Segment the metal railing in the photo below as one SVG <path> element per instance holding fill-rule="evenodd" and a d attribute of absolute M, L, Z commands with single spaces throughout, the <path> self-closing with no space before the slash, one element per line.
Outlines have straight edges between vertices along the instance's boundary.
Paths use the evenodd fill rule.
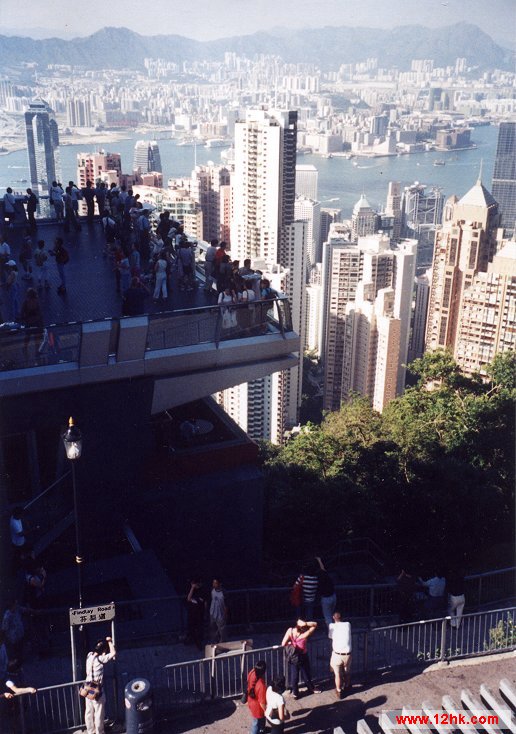
<path fill-rule="evenodd" d="M 514 625 L 516 606 L 492 611 L 464 615 L 458 629 L 451 626 L 450 617 L 366 630 L 354 629 L 352 633 L 352 676 L 390 669 L 423 666 L 430 663 L 516 650 L 516 633 Z M 288 662 L 283 647 L 277 645 L 253 650 L 235 650 L 218 654 L 214 647 L 212 657 L 168 665 L 158 669 L 139 671 L 151 680 L 154 694 L 154 704 L 158 720 L 165 718 L 171 713 L 209 700 L 240 697 L 248 673 L 258 660 L 265 660 L 269 679 L 282 673 L 289 682 Z M 2 734 L 54 734 L 67 731 L 81 725 L 83 708 L 78 695 L 78 683 L 68 683 L 38 690 L 37 694 L 25 694 L 16 698 L 16 728 L 2 728 Z M 308 645 L 312 677 L 317 683 L 330 679 L 329 661 L 331 653 L 331 641 L 325 637 L 312 637 Z M 122 718 L 124 709 L 121 697 L 122 685 L 115 679 L 108 684 L 108 716 Z"/>
<path fill-rule="evenodd" d="M 147 351 L 168 349 L 213 342 L 218 348 L 220 341 L 249 337 L 258 337 L 274 333 L 284 335 L 292 330 L 289 301 L 286 297 L 278 297 L 273 300 L 246 304 L 236 304 L 229 307 L 214 306 L 193 308 L 148 315 Z M 57 325 L 53 324 L 43 329 L 32 328 L 0 331 L 0 372 L 52 365 L 79 362 L 82 343 L 82 323 Z M 111 318 L 113 324 L 132 317 Z M 106 318 L 87 323 L 106 323 Z M 225 322 L 225 310 L 230 316 L 230 320 Z"/>

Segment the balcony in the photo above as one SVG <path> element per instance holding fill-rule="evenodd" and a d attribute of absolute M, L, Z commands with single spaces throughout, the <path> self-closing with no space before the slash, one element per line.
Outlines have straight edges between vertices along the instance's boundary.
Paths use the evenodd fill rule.
<path fill-rule="evenodd" d="M 292 330 L 289 302 L 284 296 L 271 301 L 235 305 L 229 314 L 216 305 L 216 291 L 205 291 L 201 265 L 205 243 L 199 243 L 196 286 L 192 291 L 181 291 L 173 274 L 169 296 L 164 304 L 154 304 L 149 297 L 143 316 L 127 317 L 121 315 L 122 301 L 116 290 L 112 264 L 103 254 L 104 240 L 100 222 L 89 225 L 83 222 L 81 232 L 64 234 L 61 225 L 46 220 L 39 222 L 33 240 L 44 239 L 49 250 L 56 236 L 63 236 L 71 260 L 66 266 L 67 294 L 57 294 L 58 276 L 53 258 L 49 258 L 50 289 L 39 291 L 45 329 L 4 330 L 0 332 L 0 396 L 12 396 L 76 386 L 146 377 L 154 377 L 153 414 L 232 386 L 296 365 L 300 339 Z M 13 258 L 19 263 L 18 255 L 25 227 L 16 225 L 13 229 L 5 229 Z M 20 279 L 20 304 L 33 281 Z"/>

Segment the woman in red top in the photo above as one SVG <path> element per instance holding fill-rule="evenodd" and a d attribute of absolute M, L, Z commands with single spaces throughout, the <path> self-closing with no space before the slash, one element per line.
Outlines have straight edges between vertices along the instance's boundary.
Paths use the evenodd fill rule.
<path fill-rule="evenodd" d="M 247 702 L 252 718 L 252 722 L 250 734 L 264 734 L 266 722 L 265 716 L 266 702 L 266 688 L 265 677 L 266 665 L 265 661 L 260 660 L 248 674 L 247 683 L 247 690 L 248 698 Z"/>
<path fill-rule="evenodd" d="M 302 671 L 309 694 L 322 692 L 315 688 L 311 678 L 310 663 L 307 651 L 307 643 L 308 639 L 315 631 L 317 627 L 317 622 L 306 621 L 298 619 L 295 627 L 289 628 L 286 632 L 282 641 L 282 646 L 289 649 L 293 656 L 288 658 L 289 662 L 290 682 L 294 699 L 299 699 L 299 680 L 300 674 Z"/>

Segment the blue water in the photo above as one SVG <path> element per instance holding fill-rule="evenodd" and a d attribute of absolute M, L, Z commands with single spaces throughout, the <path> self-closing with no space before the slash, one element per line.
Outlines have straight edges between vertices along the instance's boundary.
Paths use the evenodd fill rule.
<path fill-rule="evenodd" d="M 461 197 L 477 180 L 482 160 L 482 181 L 490 190 L 498 131 L 498 127 L 479 127 L 472 132 L 472 140 L 479 146 L 474 149 L 444 153 L 435 152 L 369 160 L 363 158 L 348 160 L 341 158 L 327 159 L 311 155 L 299 156 L 298 163 L 313 163 L 319 171 L 319 198 L 324 206 L 342 208 L 344 217 L 350 217 L 353 206 L 364 192 L 373 207 L 380 208 L 385 202 L 389 180 L 400 181 L 404 186 L 417 181 L 429 185 L 436 185 L 443 188 L 445 195 L 456 194 Z M 193 146 L 177 146 L 173 139 L 159 140 L 165 186 L 168 178 L 189 176 L 195 163 Z M 24 190 L 29 184 L 20 183 L 19 179 L 28 178 L 28 167 L 26 151 L 17 151 L 0 157 L 0 194 L 9 184 L 16 190 Z M 81 144 L 60 147 L 63 181 L 76 180 L 76 153 L 93 150 L 93 146 Z M 135 141 L 142 138 L 141 134 L 132 134 L 128 139 L 119 141 L 109 146 L 109 151 L 121 153 L 123 171 L 131 171 Z M 209 149 L 197 145 L 196 156 L 197 164 L 203 164 L 211 160 L 219 164 L 221 149 Z M 435 159 L 445 159 L 446 166 L 432 166 Z"/>

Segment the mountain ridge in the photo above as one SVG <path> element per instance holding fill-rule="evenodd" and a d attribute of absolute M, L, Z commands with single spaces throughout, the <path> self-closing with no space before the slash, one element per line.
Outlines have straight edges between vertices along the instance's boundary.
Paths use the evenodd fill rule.
<path fill-rule="evenodd" d="M 491 37 L 475 25 L 464 22 L 436 29 L 417 25 L 398 26 L 390 30 L 363 27 L 329 26 L 315 29 L 285 30 L 283 34 L 260 31 L 249 35 L 223 38 L 213 41 L 198 41 L 175 34 L 145 36 L 127 28 L 110 26 L 100 29 L 91 35 L 65 40 L 59 38 L 35 39 L 19 36 L 0 36 L 0 63 L 7 68 L 26 62 L 36 61 L 43 66 L 50 64 L 65 64 L 88 67 L 89 59 L 101 59 L 103 66 L 96 64 L 97 68 L 141 69 L 146 56 L 180 64 L 184 61 L 221 61 L 225 52 L 234 52 L 252 58 L 258 54 L 278 55 L 287 63 L 314 63 L 325 69 L 336 69 L 342 64 L 354 63 L 377 57 L 380 68 L 396 66 L 402 70 L 410 69 L 410 60 L 417 58 L 433 59 L 436 66 L 453 65 L 457 57 L 466 57 L 468 65 L 486 69 L 512 69 L 513 53 L 495 43 Z"/>

